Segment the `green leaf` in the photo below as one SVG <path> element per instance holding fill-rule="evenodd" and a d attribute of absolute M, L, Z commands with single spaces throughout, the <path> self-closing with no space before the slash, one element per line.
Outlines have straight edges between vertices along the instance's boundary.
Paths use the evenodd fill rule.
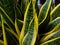
<path fill-rule="evenodd" d="M 23 21 L 19 20 L 20 19 L 15 19 L 15 28 L 18 35 L 20 35 L 21 30 L 23 25 Z"/>
<path fill-rule="evenodd" d="M 50 31 L 45 34 L 46 35 L 50 34 L 58 30 L 59 28 L 60 30 L 60 23 L 58 24 Z"/>
<path fill-rule="evenodd" d="M 8 15 L 12 20 L 13 22 L 15 18 L 14 10 L 14 6 L 15 4 L 14 0 L 0 0 L 1 4 L 3 5 L 1 6 Z"/>
<path fill-rule="evenodd" d="M 17 20 L 15 18 L 15 26 L 17 34 L 19 35 L 20 33 L 19 29 L 17 25 Z"/>
<path fill-rule="evenodd" d="M 10 32 L 10 31 L 8 31 L 8 29 L 5 29 L 6 37 L 7 39 L 6 40 L 7 40 L 7 43 L 8 45 L 19 45 L 19 41 L 18 40 L 19 39 L 15 32 L 15 34 L 14 33 L 11 33 L 12 31 Z M 13 35 L 14 34 L 14 35 Z"/>
<path fill-rule="evenodd" d="M 2 23 L 2 27 L 3 35 L 4 45 L 8 45 L 7 42 L 6 38 L 7 39 L 6 37 L 6 33 L 4 27 L 4 21 L 2 16 L 1 15 Z"/>
<path fill-rule="evenodd" d="M 60 27 L 59 29 L 60 25 L 59 24 L 59 27 L 55 27 L 52 31 L 53 32 L 50 32 L 44 36 L 42 38 L 40 41 L 40 43 L 46 42 L 48 40 L 55 38 L 60 36 L 59 32 L 60 34 Z M 58 25 L 57 24 L 57 26 L 58 26 Z"/>
<path fill-rule="evenodd" d="M 4 41 L 0 40 L 0 45 L 4 45 Z"/>
<path fill-rule="evenodd" d="M 24 17 L 24 34 L 26 34 L 28 30 L 29 24 L 33 17 L 33 8 L 31 6 L 31 1 L 30 3 L 27 7 Z"/>
<path fill-rule="evenodd" d="M 23 14 L 22 13 L 19 5 L 16 5 L 14 10 L 15 12 L 15 20 L 16 18 L 22 20 L 23 20 Z"/>
<path fill-rule="evenodd" d="M 15 32 L 15 27 L 14 26 L 15 24 L 14 23 L 4 10 L 1 6 L 0 9 L 1 14 L 3 17 L 5 21 L 4 24 L 6 21 L 6 23 L 11 30 L 12 28 Z"/>
<path fill-rule="evenodd" d="M 52 0 L 46 0 L 45 4 L 41 7 L 38 18 L 39 22 L 39 25 L 44 22 L 47 17 L 51 4 Z"/>
<path fill-rule="evenodd" d="M 36 11 L 34 7 L 33 11 L 34 9 L 34 19 L 32 20 L 31 21 L 29 25 L 28 31 L 26 35 L 25 35 L 23 40 L 22 45 L 35 45 L 36 40 L 38 32 L 38 21 Z"/>
<path fill-rule="evenodd" d="M 20 33 L 23 26 L 24 22 L 18 19 L 17 20 L 17 24 L 20 31 Z"/>
<path fill-rule="evenodd" d="M 39 45 L 59 45 L 60 43 L 60 37 L 56 37 L 58 38 L 55 38 L 51 40 L 45 42 Z"/>
<path fill-rule="evenodd" d="M 2 27 L 3 35 L 4 45 L 16 45 L 14 44 L 18 45 L 19 43 L 17 39 L 16 32 L 15 35 L 13 31 L 12 33 L 11 29 L 9 32 L 8 28 L 7 30 L 5 26 L 4 28 L 4 22 L 2 17 Z M 14 34 L 14 35 L 13 36 L 13 34 Z M 12 44 L 12 42 L 13 42 L 13 43 Z"/>
<path fill-rule="evenodd" d="M 44 42 L 50 38 L 53 34 L 56 34 L 54 32 L 58 31 L 60 28 L 60 17 L 57 18 L 49 23 L 49 25 L 48 25 L 46 30 L 48 31 L 45 35 L 44 33 L 45 37 L 44 35 L 41 40 L 40 41 L 40 42 Z M 52 34 L 51 35 L 51 33 L 52 33 Z M 42 41 L 42 39 L 43 39 L 43 40 Z"/>
<path fill-rule="evenodd" d="M 46 28 L 46 29 L 48 32 L 52 30 L 52 28 L 53 30 L 55 26 L 58 26 L 56 25 L 60 23 L 60 17 L 57 17 L 57 18 L 53 20 L 50 22 L 49 23 L 47 27 Z"/>
<path fill-rule="evenodd" d="M 60 4 L 59 4 L 51 11 L 50 15 L 50 19 L 51 21 L 58 17 L 60 17 Z"/>
<path fill-rule="evenodd" d="M 31 2 L 28 4 L 24 17 L 25 15 L 24 19 L 24 23 L 20 37 L 20 39 L 21 43 L 20 41 L 21 45 L 34 45 L 35 43 L 38 31 L 38 21 L 36 11 L 34 6 L 31 6 L 33 7 L 29 9 L 29 6 L 33 5 Z M 31 12 L 31 14 L 27 14 L 29 13 L 30 10 Z M 22 36 L 22 34 L 23 34 L 23 35 Z M 27 36 L 26 37 L 26 35 L 27 35 Z M 30 37 L 30 38 L 29 39 L 29 37 Z M 27 39 L 28 39 L 28 40 L 27 41 Z M 31 40 L 30 41 L 30 39 L 31 39 Z M 34 40 L 34 41 L 33 42 L 33 40 Z"/>
<path fill-rule="evenodd" d="M 27 6 L 24 16 L 24 22 L 23 26 L 20 37 L 20 42 L 21 42 L 23 38 L 26 34 L 28 31 L 29 24 L 33 17 L 33 8 L 31 4 L 32 4 L 31 0 Z M 22 36 L 22 34 L 23 34 L 23 35 Z"/>
<path fill-rule="evenodd" d="M 6 30 L 16 37 L 17 40 L 19 40 L 19 36 L 12 30 L 11 30 L 8 28 L 6 28 Z"/>

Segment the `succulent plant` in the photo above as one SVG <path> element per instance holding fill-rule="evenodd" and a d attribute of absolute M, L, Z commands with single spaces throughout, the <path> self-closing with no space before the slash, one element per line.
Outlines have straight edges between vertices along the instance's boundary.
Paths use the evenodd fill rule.
<path fill-rule="evenodd" d="M 52 2 L 52 0 L 46 0 L 46 2 L 39 8 L 38 9 L 37 0 L 25 0 L 27 1 L 21 0 L 0 0 L 0 19 L 1 19 L 0 23 L 1 21 L 0 25 L 2 32 L 3 39 L 1 40 L 0 38 L 0 45 L 59 45 L 60 43 L 60 4 L 56 5 L 58 6 L 53 7 Z"/>

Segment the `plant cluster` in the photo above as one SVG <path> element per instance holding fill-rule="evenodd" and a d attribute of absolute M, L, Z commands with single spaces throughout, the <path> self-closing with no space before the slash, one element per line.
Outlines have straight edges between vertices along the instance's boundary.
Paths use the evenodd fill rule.
<path fill-rule="evenodd" d="M 3 37 L 3 39 L 0 39 L 0 45 L 60 45 L 60 4 L 59 4 L 56 6 L 55 7 L 52 3 L 52 0 L 46 0 L 46 2 L 39 8 L 38 9 L 37 0 L 0 0 L 0 20 L 1 18 L 0 23 L 0 29 L 2 30 L 2 34 L 1 34 Z"/>

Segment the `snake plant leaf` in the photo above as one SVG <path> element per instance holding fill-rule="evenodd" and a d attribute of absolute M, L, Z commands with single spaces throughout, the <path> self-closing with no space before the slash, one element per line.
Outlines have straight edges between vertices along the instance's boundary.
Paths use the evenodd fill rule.
<path fill-rule="evenodd" d="M 19 35 L 20 33 L 19 29 L 17 25 L 17 20 L 15 18 L 15 26 L 17 34 Z"/>
<path fill-rule="evenodd" d="M 24 31 L 24 35 L 27 33 L 29 25 L 30 22 L 33 17 L 33 9 L 31 8 L 33 8 L 31 4 L 31 3 L 30 1 L 26 9 L 24 16 L 24 25 L 23 23 Z"/>
<path fill-rule="evenodd" d="M 39 35 L 43 34 L 47 32 L 46 28 L 47 26 L 50 21 L 50 16 L 49 15 L 51 14 L 49 14 L 46 19 L 43 23 L 39 25 L 39 31 L 38 29 Z"/>
<path fill-rule="evenodd" d="M 24 25 L 23 26 L 22 34 L 20 35 L 21 36 L 20 38 L 22 37 L 21 35 L 23 34 L 24 35 L 23 37 L 25 37 L 27 33 L 29 32 L 29 30 L 31 30 L 36 27 L 35 26 L 33 28 L 31 27 L 32 29 L 29 29 L 29 26 L 30 24 L 32 25 L 31 23 L 32 21 L 31 20 L 33 20 L 33 16 L 35 16 L 34 18 L 35 20 L 34 20 L 34 24 L 33 25 L 35 24 L 36 25 L 35 23 L 36 20 L 38 22 L 37 20 L 37 17 L 36 16 L 37 16 L 36 12 L 35 12 L 36 10 L 34 10 L 35 8 L 33 9 L 33 5 L 31 9 L 28 8 L 31 6 L 31 2 L 28 5 L 27 9 L 26 9 L 26 12 L 25 15 L 24 15 L 25 17 L 24 17 Z M 32 43 L 30 45 L 34 45 L 35 42 L 36 41 L 37 32 L 33 34 L 32 34 L 34 36 L 34 39 L 33 40 L 34 40 L 34 42 L 28 41 Z M 25 45 L 24 43 L 27 41 L 24 41 L 25 40 L 25 38 L 23 38 L 23 41 L 21 42 L 22 44 Z M 28 14 L 30 10 L 31 14 Z M 26 44 L 27 45 L 28 42 Z M 37 31 L 37 30 L 34 30 Z M 32 40 L 32 37 L 31 37 Z M 28 13 L 27 12 L 28 11 Z M 35 18 L 36 17 L 36 19 Z M 36 16 L 35 16 L 36 15 Z M 38 24 L 37 24 L 38 25 Z M 37 27 L 37 26 L 36 26 Z M 30 34 L 29 35 L 30 35 Z M 26 38 L 27 39 L 27 38 Z M 21 39 L 20 39 L 21 40 Z"/>
<path fill-rule="evenodd" d="M 18 35 L 20 35 L 21 30 L 23 25 L 23 21 L 19 20 L 20 19 L 15 19 L 15 28 Z"/>
<path fill-rule="evenodd" d="M 28 32 L 28 27 L 29 27 L 29 24 L 33 17 L 33 7 L 32 7 L 31 3 L 33 3 L 30 1 L 26 9 L 25 14 L 24 14 L 24 24 L 23 24 L 23 27 L 21 32 L 21 35 L 20 35 L 20 40 L 22 40 L 23 37 L 22 37 L 22 33 L 24 37 L 26 33 Z M 23 33 L 24 33 L 24 34 Z M 22 37 L 22 38 L 21 37 Z M 21 41 L 20 42 L 21 42 Z"/>
<path fill-rule="evenodd" d="M 38 32 L 38 21 L 36 13 L 35 13 L 33 21 L 32 19 L 31 22 L 30 22 L 27 34 L 25 35 L 22 43 L 24 45 L 34 45 L 35 43 Z"/>
<path fill-rule="evenodd" d="M 33 8 L 31 4 L 31 1 L 30 3 L 27 7 L 24 17 L 24 33 L 26 34 L 28 30 L 29 24 L 33 17 Z"/>
<path fill-rule="evenodd" d="M 8 29 L 4 29 L 7 27 L 4 27 L 4 23 L 2 18 L 2 27 L 3 35 L 4 45 L 16 45 L 14 44 L 18 45 L 19 44 L 16 37 L 10 32 L 6 30 Z"/>
<path fill-rule="evenodd" d="M 2 2 L 2 7 L 8 15 L 12 20 L 13 22 L 15 18 L 14 15 L 15 17 L 14 10 L 14 4 L 15 4 L 14 0 L 0 0 L 1 4 Z"/>
<path fill-rule="evenodd" d="M 44 22 L 48 14 L 51 4 L 52 0 L 46 0 L 45 4 L 41 7 L 38 17 L 39 23 L 39 25 Z"/>
<path fill-rule="evenodd" d="M 16 33 L 15 29 L 14 25 L 16 25 L 14 23 L 8 15 L 1 6 L 0 9 L 1 14 L 3 17 L 5 21 L 9 28 L 14 30 Z"/>
<path fill-rule="evenodd" d="M 53 32 L 50 32 L 44 36 L 42 38 L 40 41 L 42 43 L 50 39 L 52 39 L 60 36 L 60 35 L 58 35 L 60 32 L 60 24 L 59 24 L 51 31 Z M 58 27 L 58 25 L 59 25 L 59 26 Z"/>
<path fill-rule="evenodd" d="M 15 10 L 15 18 L 22 20 L 23 20 L 23 16 L 24 17 L 22 13 L 19 5 L 17 4 L 16 4 L 15 8 L 14 12 Z"/>
<path fill-rule="evenodd" d="M 29 0 L 19 0 L 18 3 L 20 6 L 21 12 L 24 17 L 24 15 L 25 11 L 29 2 L 31 1 Z"/>
<path fill-rule="evenodd" d="M 60 28 L 59 30 L 55 32 L 56 33 L 52 35 L 49 40 L 59 37 L 60 37 Z"/>
<path fill-rule="evenodd" d="M 7 40 L 6 38 L 7 42 L 7 45 L 19 45 L 19 43 L 17 37 L 14 35 L 9 31 L 8 32 L 6 28 L 5 30 L 6 36 Z M 3 36 L 3 38 L 4 38 L 4 37 Z"/>
<path fill-rule="evenodd" d="M 41 44 L 39 45 L 59 45 L 60 43 L 60 37 L 58 37 L 53 39 L 52 39 Z"/>
<path fill-rule="evenodd" d="M 24 37 L 22 43 L 22 45 L 34 45 L 37 37 L 38 31 L 38 20 L 35 8 L 35 4 L 33 3 L 32 2 L 33 6 L 33 15 L 34 17 L 31 21 L 29 25 L 28 31 Z"/>
<path fill-rule="evenodd" d="M 60 23 L 58 24 L 50 31 L 44 34 L 46 35 L 50 34 L 60 29 Z"/>
<path fill-rule="evenodd" d="M 60 4 L 59 4 L 51 11 L 50 15 L 50 19 L 51 21 L 58 17 L 60 17 Z"/>
<path fill-rule="evenodd" d="M 5 28 L 6 30 L 16 37 L 17 40 L 19 40 L 19 36 L 12 30 L 8 29 L 10 28 Z"/>
<path fill-rule="evenodd" d="M 21 11 L 18 6 L 20 5 L 16 5 L 15 8 L 15 27 L 18 34 L 19 34 L 19 33 L 21 30 L 23 24 L 23 20 L 22 22 L 23 19 L 23 16 L 21 12 Z M 18 30 L 20 31 L 17 31 L 17 29 L 18 27 L 19 29 Z M 17 27 L 16 28 L 16 26 L 17 26 Z"/>
<path fill-rule="evenodd" d="M 15 18 L 14 10 L 14 6 L 15 4 L 14 0 L 0 0 L 3 6 L 2 7 L 8 15 L 12 20 L 13 22 Z M 12 16 L 11 17 L 11 15 L 12 15 Z"/>
<path fill-rule="evenodd" d="M 43 36 L 43 38 L 41 39 L 41 42 L 43 42 L 49 39 L 49 37 L 51 37 L 54 34 L 54 32 L 58 31 L 60 29 L 60 17 L 57 18 L 49 23 L 49 26 L 46 27 L 50 29 L 46 29 L 48 31 L 45 36 Z M 44 39 L 43 41 L 42 39 Z M 51 33 L 52 33 L 52 34 Z M 51 35 L 50 35 L 51 34 Z M 48 36 L 47 35 L 48 35 Z M 47 37 L 47 38 L 46 38 Z"/>
<path fill-rule="evenodd" d="M 21 33 L 21 30 L 23 26 L 24 22 L 21 20 L 17 19 L 17 25 Z"/>
<path fill-rule="evenodd" d="M 60 17 L 57 17 L 57 18 L 50 22 L 49 23 L 47 27 L 46 28 L 46 29 L 48 32 L 52 30 L 52 28 L 53 30 L 55 26 L 58 26 L 56 25 L 60 23 Z"/>
<path fill-rule="evenodd" d="M 4 45 L 4 41 L 0 40 L 0 45 Z"/>
<path fill-rule="evenodd" d="M 24 1 L 25 3 L 25 9 L 26 9 L 29 2 L 29 0 Z"/>
<path fill-rule="evenodd" d="M 4 27 L 4 21 L 2 16 L 1 15 L 2 23 L 2 27 L 3 35 L 4 45 L 7 45 L 6 34 Z"/>
<path fill-rule="evenodd" d="M 55 4 L 52 3 L 51 6 L 51 11 L 55 8 Z"/>

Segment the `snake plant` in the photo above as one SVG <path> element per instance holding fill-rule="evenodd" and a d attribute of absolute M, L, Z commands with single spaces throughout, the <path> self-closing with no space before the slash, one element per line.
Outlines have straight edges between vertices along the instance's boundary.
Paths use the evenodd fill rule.
<path fill-rule="evenodd" d="M 46 2 L 39 8 L 38 9 L 37 0 L 0 0 L 0 20 L 1 18 L 0 23 L 1 21 L 0 25 L 2 32 L 3 39 L 0 39 L 0 45 L 60 45 L 60 4 L 59 4 L 53 8 L 52 4 L 52 0 L 46 0 Z"/>

